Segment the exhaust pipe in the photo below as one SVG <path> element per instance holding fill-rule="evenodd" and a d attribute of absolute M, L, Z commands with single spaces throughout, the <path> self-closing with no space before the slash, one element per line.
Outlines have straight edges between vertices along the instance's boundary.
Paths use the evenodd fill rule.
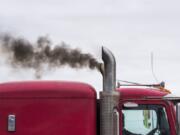
<path fill-rule="evenodd" d="M 103 91 L 110 92 L 115 90 L 116 84 L 116 63 L 115 59 L 113 55 L 107 48 L 103 47 L 102 48 L 102 57 L 104 64 L 103 82 Z"/>
<path fill-rule="evenodd" d="M 118 103 L 119 99 L 119 92 L 116 91 L 116 62 L 114 57 L 112 53 L 107 48 L 103 47 L 102 48 L 102 58 L 104 63 L 103 76 L 103 90 L 104 91 L 100 92 L 100 135 L 119 135 L 119 114 L 117 110 Z"/>

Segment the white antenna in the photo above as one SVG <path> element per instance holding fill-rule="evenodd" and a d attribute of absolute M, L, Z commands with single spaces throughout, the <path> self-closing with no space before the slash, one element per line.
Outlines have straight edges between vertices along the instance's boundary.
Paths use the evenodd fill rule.
<path fill-rule="evenodd" d="M 152 74 L 156 82 L 159 82 L 154 72 L 154 56 L 152 51 L 151 53 L 151 68 Z"/>

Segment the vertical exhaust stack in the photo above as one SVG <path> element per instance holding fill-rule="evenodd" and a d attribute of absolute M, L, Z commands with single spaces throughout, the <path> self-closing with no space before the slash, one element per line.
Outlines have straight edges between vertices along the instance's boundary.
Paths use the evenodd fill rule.
<path fill-rule="evenodd" d="M 116 109 L 118 105 L 119 96 L 119 92 L 115 91 L 116 87 L 116 62 L 114 57 L 112 53 L 107 48 L 103 47 L 102 48 L 102 58 L 104 62 L 103 83 L 103 90 L 104 91 L 100 92 L 100 135 L 118 135 L 119 133 L 119 122 L 118 124 L 119 119 L 117 115 L 117 111 L 115 112 Z M 116 117 L 113 115 L 116 114 Z"/>

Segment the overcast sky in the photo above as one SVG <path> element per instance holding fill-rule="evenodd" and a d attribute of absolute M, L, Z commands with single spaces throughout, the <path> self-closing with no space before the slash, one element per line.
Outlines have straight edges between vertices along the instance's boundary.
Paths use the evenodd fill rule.
<path fill-rule="evenodd" d="M 158 81 L 165 81 L 167 88 L 180 95 L 180 77 L 179 73 L 180 65 L 180 51 L 180 15 L 179 0 L 98 0 L 28 0 L 0 0 L 0 32 L 8 32 L 18 36 L 22 36 L 33 42 L 41 35 L 47 35 L 56 43 L 63 41 L 69 44 L 74 48 L 77 47 L 82 49 L 82 51 L 92 53 L 96 58 L 100 59 L 101 57 L 100 50 L 102 45 L 110 49 L 115 55 L 117 63 L 117 79 L 132 81 L 142 83 L 156 83 L 151 71 L 151 62 L 150 55 L 152 51 L 154 56 L 153 68 Z M 79 70 L 73 70 L 67 67 L 64 68 L 44 73 L 43 79 L 70 80 L 88 82 L 94 86 L 98 91 L 102 89 L 102 76 L 96 71 L 91 71 L 87 69 Z M 14 70 L 6 66 L 2 57 L 0 70 L 1 72 L 0 81 L 4 82 L 18 80 L 33 80 L 33 71 L 29 70 Z"/>

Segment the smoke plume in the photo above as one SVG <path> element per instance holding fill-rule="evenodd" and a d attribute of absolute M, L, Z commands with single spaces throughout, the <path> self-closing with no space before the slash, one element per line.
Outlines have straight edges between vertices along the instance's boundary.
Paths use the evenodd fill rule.
<path fill-rule="evenodd" d="M 80 68 L 87 67 L 91 69 L 95 69 L 99 70 L 100 68 L 100 63 L 90 54 L 83 53 L 78 49 L 73 49 L 69 47 L 66 43 L 62 42 L 61 44 L 54 46 L 51 41 L 48 37 L 39 37 L 35 43 L 33 43 L 23 38 L 15 37 L 14 37 L 9 34 L 3 34 L 5 35 L 0 35 L 0 49 L 2 50 L 2 54 L 4 54 L 8 56 L 9 64 L 14 68 L 32 68 L 36 71 L 35 72 L 37 78 L 41 78 L 42 74 L 43 66 L 45 64 L 47 64 L 49 68 L 61 67 L 62 66 L 67 65 L 71 67 L 72 68 Z"/>

